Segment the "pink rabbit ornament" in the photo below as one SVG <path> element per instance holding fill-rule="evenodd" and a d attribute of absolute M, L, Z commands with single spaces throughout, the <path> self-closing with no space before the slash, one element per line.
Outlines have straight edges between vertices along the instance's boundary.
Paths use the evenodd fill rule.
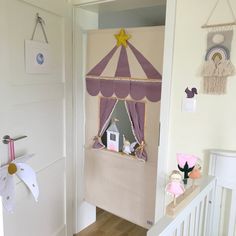
<path fill-rule="evenodd" d="M 185 190 L 184 186 L 182 182 L 182 177 L 180 172 L 176 170 L 173 170 L 169 178 L 169 181 L 165 189 L 167 193 L 171 195 L 174 199 L 174 206 L 176 206 L 176 198 L 181 195 L 185 192 Z"/>

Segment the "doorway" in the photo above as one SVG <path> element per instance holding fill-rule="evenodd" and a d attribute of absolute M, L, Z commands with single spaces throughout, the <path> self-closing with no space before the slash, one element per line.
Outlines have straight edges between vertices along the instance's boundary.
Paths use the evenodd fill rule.
<path fill-rule="evenodd" d="M 77 23 L 79 33 L 76 39 L 82 44 L 77 45 L 77 49 L 84 54 L 76 55 L 79 62 L 86 61 L 86 49 L 87 36 L 86 31 L 92 29 L 99 29 L 115 27 L 130 27 L 157 25 L 156 21 L 150 21 L 146 23 L 148 21 L 142 20 L 146 17 L 140 16 L 141 20 L 142 24 L 136 20 L 135 22 L 129 21 L 126 19 L 125 21 L 127 25 L 121 25 L 120 21 L 130 14 L 130 17 L 134 11 L 135 13 L 134 1 L 114 1 L 116 2 L 111 2 L 99 4 L 94 4 L 81 6 L 78 8 Z M 136 13 L 141 10 L 144 12 L 148 12 L 148 7 L 153 9 L 155 4 L 158 9 L 162 9 L 162 15 L 165 16 L 163 13 L 163 8 L 165 12 L 166 6 L 165 8 L 166 1 L 135 1 L 135 6 L 137 6 Z M 79 63 L 79 68 L 77 65 L 77 70 L 80 75 L 77 82 L 77 89 L 85 95 L 85 84 L 84 80 L 86 72 L 84 63 Z M 79 186 L 83 186 L 83 188 L 79 187 L 78 196 L 80 196 L 81 201 L 78 205 L 78 209 L 80 203 L 83 202 L 84 192 L 84 182 L 80 180 Z M 161 206 L 156 206 L 156 210 L 160 212 L 159 216 L 163 214 L 163 211 L 158 209 L 164 208 L 164 204 L 162 204 L 164 198 L 158 196 L 159 201 Z M 84 105 L 85 100 L 85 96 L 78 95 L 77 98 L 82 99 L 77 103 Z M 81 114 L 81 110 L 84 114 L 84 106 L 83 106 L 78 109 L 77 114 Z M 77 152 L 83 155 L 84 151 L 82 147 L 79 147 Z M 80 134 L 83 130 L 83 136 L 85 133 L 84 126 L 81 125 Z M 85 124 L 85 117 L 83 117 L 81 123 L 81 117 L 79 119 L 80 123 Z M 82 163 L 84 166 L 84 160 L 79 159 L 77 164 Z M 83 177 L 83 170 L 79 170 L 79 176 Z M 89 19 L 89 22 L 83 24 L 82 21 L 86 20 L 84 19 Z M 165 21 L 165 17 L 162 17 L 162 25 Z M 90 218 L 91 222 L 96 218 L 95 216 Z M 112 17 L 112 14 L 116 20 L 111 21 Z M 162 164 L 157 166 L 160 168 L 165 165 Z M 112 22 L 113 26 L 109 26 L 109 22 Z M 155 222 L 158 217 L 156 213 L 155 218 Z M 93 212 L 90 216 L 95 213 L 95 206 Z M 82 141 L 86 148 L 86 143 L 82 140 Z M 147 15 L 151 16 L 151 14 L 145 14 L 147 19 Z M 161 171 L 162 176 L 163 178 L 163 171 Z M 159 195 L 163 197 L 163 193 Z M 166 126 L 164 123 L 163 128 Z M 81 137 L 77 138 L 81 140 Z M 141 14 L 137 14 L 137 16 Z M 83 47 L 80 45 L 84 45 Z"/>

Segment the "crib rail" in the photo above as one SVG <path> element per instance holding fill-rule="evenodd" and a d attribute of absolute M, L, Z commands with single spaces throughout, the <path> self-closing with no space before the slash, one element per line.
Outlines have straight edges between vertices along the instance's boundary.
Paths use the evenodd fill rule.
<path fill-rule="evenodd" d="M 209 171 L 209 175 L 216 176 L 217 180 L 217 184 L 215 192 L 215 200 L 214 211 L 213 224 L 214 226 L 212 232 L 212 236 L 222 236 L 220 235 L 235 236 L 236 234 L 236 180 L 235 176 L 236 156 L 236 151 L 216 150 L 211 150 L 210 155 Z"/>
<path fill-rule="evenodd" d="M 212 229 L 212 223 L 213 205 L 216 183 L 216 178 L 212 176 L 208 176 L 203 178 L 200 184 L 200 191 L 186 207 L 182 210 L 174 217 L 165 216 L 162 218 L 148 231 L 147 236 L 206 236 L 211 235 Z"/>

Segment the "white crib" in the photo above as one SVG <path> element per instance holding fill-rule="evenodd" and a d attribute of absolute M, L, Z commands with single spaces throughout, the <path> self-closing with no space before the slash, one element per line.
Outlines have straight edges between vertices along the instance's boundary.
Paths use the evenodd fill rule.
<path fill-rule="evenodd" d="M 174 217 L 165 216 L 156 223 L 148 232 L 147 236 L 224 236 L 236 236 L 236 152 L 216 150 L 212 150 L 210 155 L 209 176 L 203 177 L 200 186 L 200 191 L 192 200 L 189 204 L 185 207 Z"/>

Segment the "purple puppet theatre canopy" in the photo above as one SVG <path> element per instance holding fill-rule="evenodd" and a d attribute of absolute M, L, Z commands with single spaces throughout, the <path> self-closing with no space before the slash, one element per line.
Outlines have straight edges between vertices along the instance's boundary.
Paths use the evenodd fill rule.
<path fill-rule="evenodd" d="M 125 30 L 121 29 L 119 33 L 115 35 L 117 43 L 105 57 L 87 73 L 86 78 L 86 82 L 87 92 L 92 96 L 96 96 L 100 93 L 105 97 L 111 97 L 115 95 L 118 99 L 123 99 L 130 95 L 132 99 L 136 100 L 140 100 L 146 97 L 149 101 L 154 102 L 160 101 L 161 97 L 161 82 L 162 76 L 154 66 L 144 56 L 141 52 L 137 49 L 128 41 L 131 37 L 130 35 L 126 34 Z M 136 59 L 139 65 L 145 74 L 145 78 L 133 78 L 131 72 L 131 66 L 128 58 L 127 47 Z M 119 50 L 119 56 L 116 68 L 113 76 L 107 76 L 104 72 L 108 64 L 112 59 L 117 50 Z"/>
<path fill-rule="evenodd" d="M 125 101 L 126 109 L 131 123 L 134 136 L 139 146 L 137 149 L 135 154 L 137 158 L 143 161 L 147 161 L 147 154 L 145 150 L 144 131 L 145 109 L 145 104 L 138 101 L 146 98 L 152 102 L 158 102 L 161 98 L 161 82 L 162 76 L 154 66 L 145 58 L 141 52 L 137 49 L 128 41 L 132 37 L 126 33 L 122 28 L 119 33 L 115 35 L 117 43 L 105 57 L 86 74 L 86 85 L 88 93 L 92 96 L 97 96 L 100 92 L 103 96 L 100 100 L 100 112 L 99 116 L 100 120 L 99 129 L 97 134 L 94 139 L 93 148 L 96 149 L 102 149 L 106 147 L 102 142 L 101 138 L 109 124 L 111 115 L 119 99 L 123 99 L 129 96 L 134 100 L 132 101 Z M 143 74 L 143 78 L 133 78 L 131 71 L 135 69 L 130 65 L 127 50 L 132 55 Z M 114 68 L 114 72 L 112 76 L 105 75 L 106 67 L 119 49 L 118 61 Z"/>

